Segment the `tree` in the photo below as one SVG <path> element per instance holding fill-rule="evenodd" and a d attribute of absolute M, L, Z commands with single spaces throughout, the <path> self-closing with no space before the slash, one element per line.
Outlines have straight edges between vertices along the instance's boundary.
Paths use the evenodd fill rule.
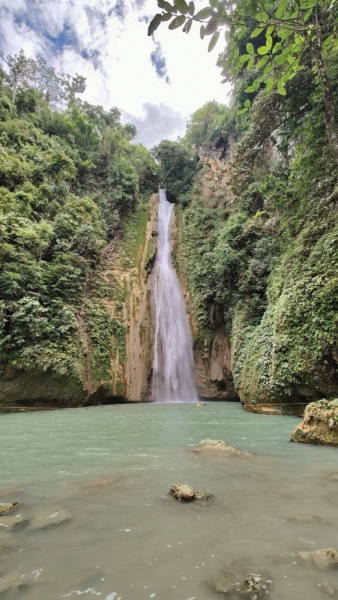
<path fill-rule="evenodd" d="M 57 74 L 54 67 L 49 67 L 45 60 L 42 58 L 35 59 L 26 57 L 22 49 L 18 54 L 5 56 L 4 52 L 0 52 L 0 57 L 7 66 L 8 71 L 5 75 L 5 81 L 12 91 L 12 102 L 15 102 L 18 91 L 24 91 L 34 89 L 43 96 L 51 107 L 56 108 L 63 105 L 65 103 L 70 104 L 75 98 L 75 93 L 84 93 L 86 85 L 86 78 L 77 74 L 73 76 L 64 73 L 60 75 Z"/>
<path fill-rule="evenodd" d="M 280 0 L 276 3 L 271 0 L 238 0 L 235 4 L 229 0 L 209 0 L 210 5 L 195 13 L 194 1 L 187 4 L 185 0 L 174 0 L 174 6 L 164 0 L 158 0 L 158 5 L 162 12 L 155 15 L 148 28 L 148 35 L 152 35 L 161 22 L 170 21 L 169 29 L 183 28 L 183 32 L 188 33 L 194 21 L 200 23 L 200 34 L 202 39 L 206 36 L 211 36 L 208 48 L 209 52 L 214 48 L 220 37 L 221 31 L 225 29 L 226 50 L 219 56 L 217 64 L 221 68 L 224 82 L 242 77 L 245 71 L 247 75 L 252 75 L 251 84 L 245 89 L 248 94 L 254 93 L 263 85 L 268 92 L 274 89 L 283 96 L 287 94 L 286 83 L 309 64 L 317 70 L 322 87 L 323 100 L 325 108 L 325 121 L 329 143 L 333 155 L 338 163 L 338 127 L 335 92 L 330 83 L 325 69 L 324 54 L 326 46 L 337 44 L 338 30 L 338 3 L 334 0 Z M 242 112 L 246 112 L 250 106 L 250 99 L 246 98 Z"/>
<path fill-rule="evenodd" d="M 180 143 L 164 140 L 152 150 L 152 154 L 160 164 L 161 168 L 160 182 L 162 187 L 166 188 L 167 192 L 167 197 L 170 202 L 179 202 L 186 205 L 188 199 L 188 195 L 196 170 L 196 157 Z"/>

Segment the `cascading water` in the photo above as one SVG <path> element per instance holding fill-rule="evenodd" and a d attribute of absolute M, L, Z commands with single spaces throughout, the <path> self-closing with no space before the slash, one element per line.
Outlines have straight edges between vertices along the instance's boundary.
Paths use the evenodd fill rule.
<path fill-rule="evenodd" d="M 194 381 L 192 339 L 184 300 L 180 284 L 173 265 L 170 244 L 170 228 L 173 206 L 166 198 L 165 190 L 160 190 L 159 195 L 158 228 L 158 250 L 153 287 L 152 302 L 154 329 L 153 394 L 153 398 L 158 401 L 197 401 L 198 397 Z"/>

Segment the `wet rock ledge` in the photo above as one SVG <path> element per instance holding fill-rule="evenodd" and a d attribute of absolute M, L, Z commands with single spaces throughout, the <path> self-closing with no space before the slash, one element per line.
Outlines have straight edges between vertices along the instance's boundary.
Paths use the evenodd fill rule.
<path fill-rule="evenodd" d="M 291 436 L 291 441 L 320 445 L 334 446 L 338 447 L 338 398 L 330 401 L 326 399 L 310 403 L 305 410 L 303 421 L 295 428 Z"/>

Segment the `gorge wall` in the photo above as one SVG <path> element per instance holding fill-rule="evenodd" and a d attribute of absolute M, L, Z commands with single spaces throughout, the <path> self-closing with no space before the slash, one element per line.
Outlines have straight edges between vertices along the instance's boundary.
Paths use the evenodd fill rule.
<path fill-rule="evenodd" d="M 327 141 L 323 132 L 317 139 L 316 151 L 311 145 L 314 124 L 319 114 L 308 114 L 282 151 L 283 130 L 273 137 L 265 135 L 281 117 L 280 101 L 262 94 L 255 107 L 250 127 L 235 140 L 229 135 L 220 147 L 207 143 L 201 146 L 188 198 L 185 194 L 176 208 L 177 226 L 175 257 L 185 293 L 194 336 L 197 384 L 202 395 L 215 398 L 240 398 L 245 408 L 254 412 L 302 414 L 306 403 L 319 399 L 336 397 L 338 392 L 338 345 L 337 296 L 338 288 L 337 167 L 327 151 Z M 309 145 L 300 144 L 300 139 L 309 140 Z"/>

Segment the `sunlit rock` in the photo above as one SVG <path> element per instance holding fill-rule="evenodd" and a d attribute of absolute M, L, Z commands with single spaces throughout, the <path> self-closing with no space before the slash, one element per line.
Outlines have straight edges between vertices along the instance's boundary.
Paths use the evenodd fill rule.
<path fill-rule="evenodd" d="M 338 446 L 338 399 L 330 401 L 326 400 L 322 400 L 310 403 L 306 408 L 303 421 L 295 428 L 291 436 L 291 441 L 298 442 L 321 445 Z"/>

